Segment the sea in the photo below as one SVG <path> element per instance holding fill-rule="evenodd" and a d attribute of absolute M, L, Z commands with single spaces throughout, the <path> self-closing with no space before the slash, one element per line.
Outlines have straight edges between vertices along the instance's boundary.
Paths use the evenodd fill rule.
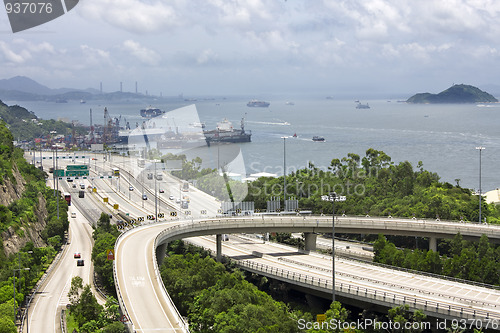
<path fill-rule="evenodd" d="M 422 161 L 424 169 L 437 173 L 443 181 L 478 190 L 481 163 L 481 185 L 483 193 L 500 187 L 500 175 L 497 169 L 500 165 L 500 104 L 409 104 L 395 100 L 364 100 L 360 102 L 370 104 L 370 109 L 357 109 L 355 100 L 316 97 L 292 99 L 275 98 L 265 100 L 271 103 L 268 108 L 253 108 L 245 106 L 249 99 L 244 97 L 192 99 L 188 101 L 178 98 L 158 100 L 153 106 L 169 112 L 187 106 L 196 112 L 200 122 L 206 123 L 206 129 L 214 129 L 218 122 L 226 118 L 238 129 L 241 119 L 245 118 L 245 129 L 252 132 L 252 142 L 233 145 L 229 154 L 224 155 L 225 147 L 216 147 L 193 149 L 185 153 L 190 157 L 198 155 L 203 159 L 203 166 L 215 168 L 231 164 L 228 160 L 238 155 L 240 160 L 239 173 L 245 176 L 256 173 L 265 172 L 282 175 L 284 170 L 289 173 L 305 167 L 311 163 L 326 171 L 332 159 L 346 157 L 349 152 L 364 156 L 368 148 L 384 151 L 395 162 L 408 161 L 416 168 L 417 162 Z M 87 126 L 90 122 L 90 109 L 92 109 L 93 123 L 103 124 L 105 106 L 111 117 L 119 117 L 132 125 L 144 122 L 138 112 L 152 103 L 138 100 L 128 101 L 102 101 L 92 100 L 82 104 L 79 100 L 66 103 L 14 101 L 5 101 L 9 105 L 19 104 L 43 119 L 58 119 L 75 120 Z M 324 137 L 324 142 L 312 141 L 313 136 Z M 475 147 L 485 147 L 481 151 Z"/>

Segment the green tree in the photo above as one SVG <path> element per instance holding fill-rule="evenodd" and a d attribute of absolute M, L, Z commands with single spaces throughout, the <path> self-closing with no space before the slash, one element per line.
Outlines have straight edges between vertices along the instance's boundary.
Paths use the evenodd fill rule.
<path fill-rule="evenodd" d="M 104 333 L 124 333 L 128 332 L 128 331 L 124 324 L 120 322 L 116 321 L 103 327 L 101 332 Z"/>
<path fill-rule="evenodd" d="M 74 316 L 76 321 L 80 327 L 89 322 L 93 320 L 97 322 L 100 314 L 103 310 L 102 306 L 98 304 L 97 300 L 93 294 L 91 290 L 90 285 L 85 285 L 80 295 L 79 302 L 75 306 L 71 306 L 71 312 Z"/>
<path fill-rule="evenodd" d="M 406 305 L 396 307 L 389 309 L 388 317 L 392 322 L 396 323 L 400 323 L 401 329 L 395 329 L 391 332 L 423 332 L 423 325 L 410 325 L 410 328 L 405 328 L 405 323 L 422 323 L 426 319 L 426 315 L 422 312 L 416 309 L 413 313 L 409 310 L 409 305 L 405 304 Z"/>

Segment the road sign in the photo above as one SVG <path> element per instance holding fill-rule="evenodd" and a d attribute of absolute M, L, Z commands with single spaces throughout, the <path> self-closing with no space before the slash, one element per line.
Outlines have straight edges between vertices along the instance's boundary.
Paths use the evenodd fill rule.
<path fill-rule="evenodd" d="M 103 202 L 108 203 L 109 200 L 108 197 L 104 197 L 103 200 Z"/>
<path fill-rule="evenodd" d="M 207 213 L 207 211 L 205 210 L 201 210 L 200 214 L 202 215 L 206 215 Z"/>
<path fill-rule="evenodd" d="M 186 212 L 185 210 L 185 215 L 191 215 L 191 211 L 187 210 Z"/>
<path fill-rule="evenodd" d="M 135 224 L 137 222 L 136 219 L 131 219 L 130 222 L 131 224 Z"/>
<path fill-rule="evenodd" d="M 164 213 L 158 213 L 158 218 L 163 218 L 164 217 Z"/>
<path fill-rule="evenodd" d="M 144 221 L 144 217 L 137 217 L 137 221 L 139 222 L 143 222 Z"/>
<path fill-rule="evenodd" d="M 174 217 L 177 216 L 177 212 L 173 211 L 171 213 L 170 211 L 170 216 Z"/>
<path fill-rule="evenodd" d="M 122 318 L 121 316 L 120 320 L 122 323 L 126 323 L 130 321 L 129 320 L 127 316 L 126 315 L 122 315 Z"/>
<path fill-rule="evenodd" d="M 114 209 L 117 210 L 119 209 L 119 204 L 116 204 L 116 202 L 113 206 Z"/>
<path fill-rule="evenodd" d="M 321 198 L 321 200 L 326 201 L 346 201 L 346 196 L 342 196 L 328 195 L 322 195 Z"/>
<path fill-rule="evenodd" d="M 108 260 L 114 260 L 115 258 L 114 251 L 113 249 L 110 249 L 106 250 L 107 261 Z"/>
<path fill-rule="evenodd" d="M 147 215 L 147 219 L 150 220 L 154 220 L 154 215 Z"/>

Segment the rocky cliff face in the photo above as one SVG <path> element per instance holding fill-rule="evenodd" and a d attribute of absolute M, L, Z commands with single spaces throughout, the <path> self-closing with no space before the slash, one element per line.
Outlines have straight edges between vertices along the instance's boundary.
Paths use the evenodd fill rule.
<path fill-rule="evenodd" d="M 35 215 L 37 218 L 37 223 L 32 223 L 27 227 L 23 226 L 16 231 L 13 227 L 9 227 L 8 230 L 2 233 L 3 249 L 6 255 L 17 252 L 30 241 L 37 247 L 47 246 L 41 237 L 41 233 L 46 226 L 48 213 L 46 207 L 46 202 L 43 195 L 39 194 L 39 203 L 35 210 Z M 9 179 L 6 179 L 3 185 L 0 185 L 0 205 L 8 206 L 10 204 L 14 201 L 19 199 L 24 191 L 25 187 L 25 180 L 19 172 L 16 166 L 14 165 L 13 174 L 17 184 L 13 184 Z"/>

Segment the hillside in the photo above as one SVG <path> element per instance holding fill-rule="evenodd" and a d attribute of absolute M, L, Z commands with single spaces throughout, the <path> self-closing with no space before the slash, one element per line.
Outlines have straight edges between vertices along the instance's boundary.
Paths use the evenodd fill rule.
<path fill-rule="evenodd" d="M 498 101 L 495 97 L 488 93 L 483 91 L 476 87 L 469 85 L 459 84 L 461 85 L 455 85 L 437 94 L 425 93 L 418 93 L 409 98 L 406 102 L 409 103 L 427 103 L 431 104 L 434 103 L 493 103 Z"/>
<path fill-rule="evenodd" d="M 56 246 L 60 244 L 68 227 L 67 216 L 67 207 L 65 201 L 60 198 L 61 218 L 57 219 L 54 208 L 56 201 L 52 190 L 45 185 L 45 173 L 29 163 L 24 159 L 24 153 L 21 149 L 13 147 L 13 137 L 4 122 L 0 122 L 0 233 L 2 237 L 0 256 L 7 255 L 16 252 L 30 241 L 36 246 L 43 246 L 48 243 Z"/>
<path fill-rule="evenodd" d="M 57 134 L 70 135 L 72 130 L 72 125 L 61 121 L 49 120 L 44 120 L 39 118 L 31 111 L 17 105 L 9 106 L 0 101 L 0 119 L 4 121 L 15 139 L 21 141 L 26 140 L 30 140 L 41 137 L 46 137 L 50 132 L 55 130 Z M 77 128 L 77 132 L 82 129 Z"/>

